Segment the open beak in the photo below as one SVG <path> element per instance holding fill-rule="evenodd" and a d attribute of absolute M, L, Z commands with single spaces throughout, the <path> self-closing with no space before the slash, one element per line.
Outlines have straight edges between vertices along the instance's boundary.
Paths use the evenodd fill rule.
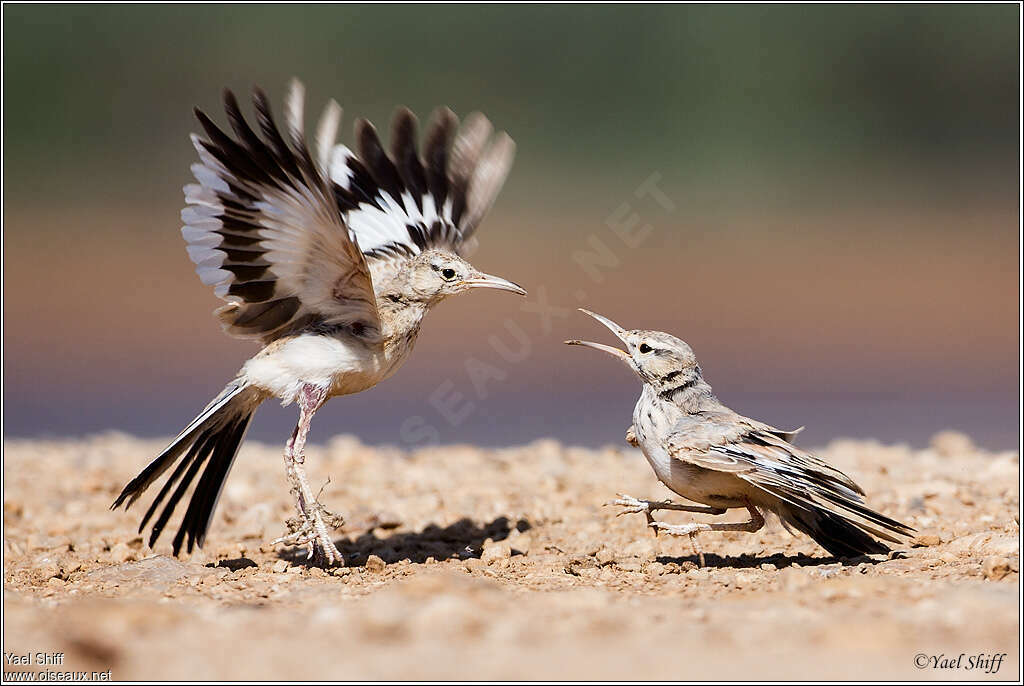
<path fill-rule="evenodd" d="M 631 363 L 631 357 L 626 351 L 610 346 L 593 342 L 573 339 L 564 342 L 569 345 L 577 345 L 591 348 L 602 351 L 617 357 L 628 363 Z M 613 332 L 621 341 L 625 342 L 626 331 L 609 319 L 580 307 L 580 311 L 594 318 L 603 324 Z"/>
<path fill-rule="evenodd" d="M 512 292 L 523 296 L 527 295 L 527 291 L 517 284 L 499 277 L 487 274 L 480 273 L 472 278 L 467 279 L 463 282 L 470 288 L 490 288 Z"/>

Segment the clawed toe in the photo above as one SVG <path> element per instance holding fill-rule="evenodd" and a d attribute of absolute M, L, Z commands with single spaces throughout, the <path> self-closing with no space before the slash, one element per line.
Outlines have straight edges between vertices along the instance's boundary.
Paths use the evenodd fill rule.
<path fill-rule="evenodd" d="M 292 546 L 304 546 L 307 551 L 307 559 L 319 563 L 344 565 L 344 559 L 331 539 L 329 530 L 339 528 L 344 522 L 342 517 L 328 511 L 317 503 L 312 510 L 301 517 L 289 518 L 286 523 L 290 532 L 271 543 Z M 323 521 L 326 516 L 327 522 Z"/>
<path fill-rule="evenodd" d="M 671 524 L 653 520 L 648 524 L 657 531 L 663 531 L 668 534 L 681 536 L 685 535 L 694 536 L 700 532 L 710 530 L 709 525 L 697 523 L 681 524 Z"/>
<path fill-rule="evenodd" d="M 629 514 L 637 514 L 639 513 L 650 514 L 650 501 L 640 500 L 628 495 L 621 494 L 617 494 L 617 499 L 605 504 L 624 508 L 615 516 L 621 516 Z"/>

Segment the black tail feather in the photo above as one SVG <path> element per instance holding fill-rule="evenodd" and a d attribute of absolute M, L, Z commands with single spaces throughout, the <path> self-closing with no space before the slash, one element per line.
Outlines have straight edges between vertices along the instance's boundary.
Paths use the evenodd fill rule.
<path fill-rule="evenodd" d="M 877 540 L 850 521 L 836 514 L 818 509 L 807 509 L 787 504 L 784 511 L 780 513 L 784 522 L 792 526 L 812 538 L 835 557 L 849 558 L 873 554 L 883 554 L 889 552 L 889 547 Z"/>
<path fill-rule="evenodd" d="M 150 505 L 142 519 L 139 526 L 138 531 L 141 534 L 150 519 L 162 501 L 192 463 L 199 449 L 204 446 L 211 432 L 207 430 L 201 433 L 192 445 L 186 455 L 179 463 Z"/>
<path fill-rule="evenodd" d="M 253 415 L 247 415 L 232 423 L 221 432 L 207 464 L 192 496 L 178 532 L 174 539 L 174 553 L 178 553 L 187 534 L 187 550 L 190 554 L 196 545 L 202 547 L 212 515 L 217 504 L 223 485 Z"/>
<path fill-rule="evenodd" d="M 158 509 L 164 506 L 152 527 L 148 541 L 150 547 L 154 546 L 178 504 L 202 470 L 179 529 L 173 541 L 173 553 L 178 555 L 187 536 L 187 549 L 190 554 L 195 546 L 202 546 L 223 486 L 259 401 L 253 402 L 252 395 L 239 397 L 245 389 L 244 383 L 233 382 L 162 452 L 136 477 L 127 484 L 112 505 L 112 509 L 124 504 L 127 510 L 152 483 L 177 461 L 177 465 L 144 514 L 138 530 L 141 534 Z"/>
<path fill-rule="evenodd" d="M 118 509 L 127 499 L 126 509 L 130 507 L 147 488 L 154 481 L 175 462 L 189 445 L 189 436 L 181 436 L 145 467 L 142 472 L 129 482 L 111 505 L 111 509 Z"/>
<path fill-rule="evenodd" d="M 149 546 L 153 548 L 176 507 L 212 450 L 217 434 L 211 431 L 204 436 L 203 441 L 192 460 L 180 483 L 167 501 L 160 515 L 152 528 L 149 540 Z M 176 546 L 173 554 L 177 555 L 180 546 Z"/>

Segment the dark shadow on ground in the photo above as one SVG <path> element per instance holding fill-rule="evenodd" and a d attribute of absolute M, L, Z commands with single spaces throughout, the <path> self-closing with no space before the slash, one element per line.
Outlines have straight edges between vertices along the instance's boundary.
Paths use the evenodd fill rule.
<path fill-rule="evenodd" d="M 419 532 L 401 532 L 383 536 L 378 535 L 379 529 L 370 530 L 353 539 L 342 539 L 334 542 L 344 558 L 346 567 L 362 567 L 370 555 L 375 555 L 388 564 L 405 560 L 415 563 L 424 563 L 429 557 L 436 560 L 480 558 L 485 540 L 501 541 L 508 537 L 512 530 L 525 531 L 532 527 L 525 518 L 514 522 L 503 516 L 483 525 L 478 525 L 466 517 L 444 528 L 432 523 Z M 306 557 L 306 551 L 300 547 L 279 551 L 279 557 L 295 564 L 312 564 Z"/>
<path fill-rule="evenodd" d="M 771 564 L 780 569 L 796 564 L 802 567 L 820 566 L 838 564 L 845 566 L 856 566 L 860 564 L 878 564 L 884 560 L 879 557 L 860 556 L 853 558 L 839 558 L 831 556 L 821 557 L 812 557 L 804 554 L 792 555 L 787 555 L 779 553 L 768 556 L 757 556 L 750 554 L 745 554 L 738 556 L 721 556 L 714 553 L 704 553 L 704 566 L 719 568 L 756 568 L 763 564 Z M 700 561 L 697 554 L 685 556 L 659 556 L 656 561 L 666 564 L 674 563 L 681 565 L 688 563 L 700 566 Z"/>

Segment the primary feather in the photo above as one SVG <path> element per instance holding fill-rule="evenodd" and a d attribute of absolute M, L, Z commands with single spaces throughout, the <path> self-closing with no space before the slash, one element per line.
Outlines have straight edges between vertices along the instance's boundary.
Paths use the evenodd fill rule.
<path fill-rule="evenodd" d="M 259 134 L 248 124 L 230 90 L 224 94 L 225 109 L 234 137 L 227 134 L 200 110 L 196 114 L 207 136 L 191 138 L 201 161 L 191 167 L 198 183 L 186 186 L 182 233 L 201 280 L 229 303 L 216 311 L 228 334 L 271 340 L 314 323 L 355 327 L 368 334 L 381 329 L 376 304 L 379 289 L 406 261 L 429 249 L 441 249 L 463 255 L 475 230 L 500 190 L 514 157 L 514 144 L 504 132 L 493 138 L 491 124 L 480 114 L 471 115 L 460 131 L 456 116 L 448 109 L 437 110 L 427 130 L 422 157 L 418 147 L 416 118 L 408 109 L 400 108 L 393 117 L 390 154 L 385 150 L 372 124 L 362 119 L 355 124 L 358 153 L 335 141 L 343 112 L 335 101 L 329 102 L 316 128 L 314 157 L 304 138 L 304 87 L 294 80 L 285 101 L 285 134 L 278 129 L 265 94 L 256 88 L 253 95 Z"/>

